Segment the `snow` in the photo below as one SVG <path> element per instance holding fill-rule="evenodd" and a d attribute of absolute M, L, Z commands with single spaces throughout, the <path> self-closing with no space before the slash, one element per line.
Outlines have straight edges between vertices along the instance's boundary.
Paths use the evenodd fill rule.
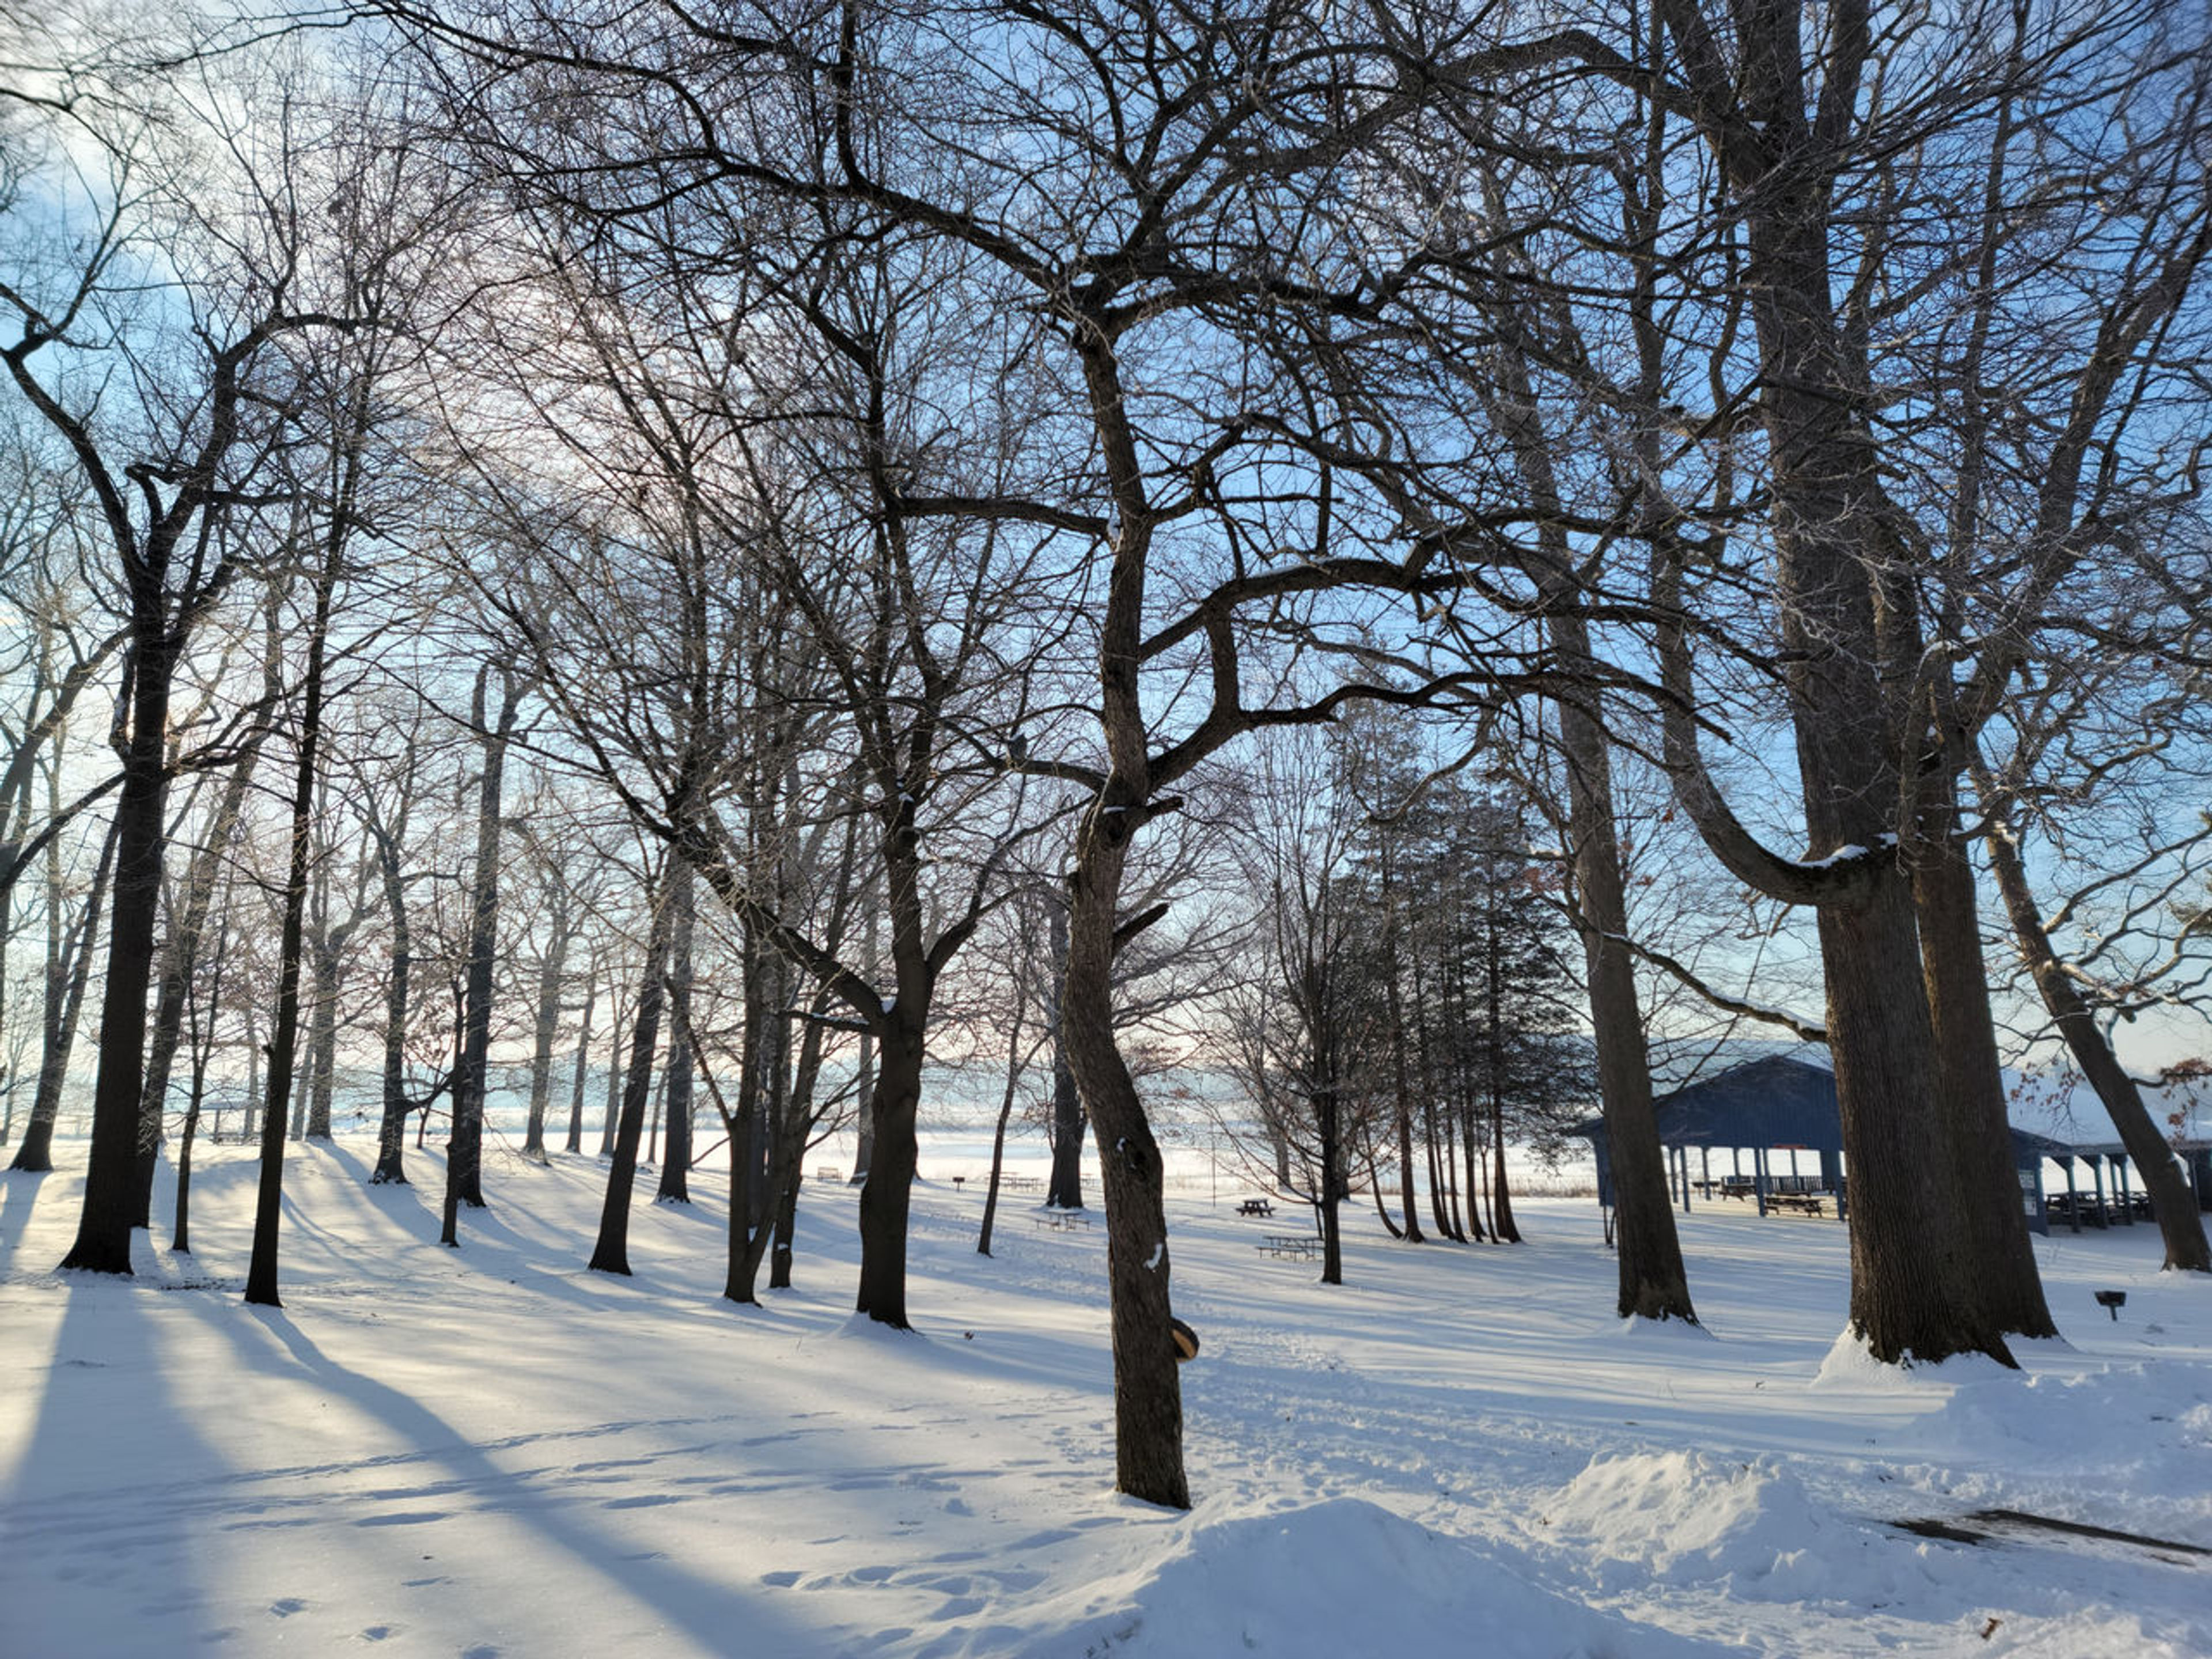
<path fill-rule="evenodd" d="M 1894 1523 L 2005 1508 L 2212 1547 L 2212 1285 L 2161 1275 L 2150 1227 L 2037 1243 L 2063 1341 L 2021 1344 L 2022 1374 L 1983 1361 L 1884 1368 L 1838 1334 L 1845 1299 L 1844 1227 L 1704 1208 L 1681 1224 L 1703 1328 L 1613 1319 L 1613 1266 L 1589 1200 L 1523 1200 L 1516 1212 L 1531 1242 L 1514 1248 L 1394 1244 L 1360 1204 L 1346 1206 L 1346 1285 L 1257 1253 L 1237 1182 L 1181 1175 L 1169 1198 L 1176 1308 L 1206 1344 L 1182 1374 L 1194 1510 L 1180 1515 L 1114 1494 L 1103 1231 L 1032 1228 L 1019 1195 L 1002 1201 L 993 1259 L 974 1252 L 983 1194 L 925 1140 L 911 1252 L 910 1334 L 853 1316 L 854 1193 L 809 1183 L 794 1289 L 743 1310 L 723 1303 L 720 1184 L 702 1167 L 690 1207 L 636 1203 L 629 1280 L 584 1269 L 605 1176 L 596 1158 L 489 1157 L 489 1211 L 464 1215 L 461 1250 L 437 1247 L 438 1158 L 409 1149 L 416 1188 L 368 1188 L 366 1139 L 295 1150 L 288 1168 L 283 1310 L 242 1306 L 254 1170 L 245 1148 L 201 1148 L 191 1258 L 141 1241 L 134 1282 L 52 1272 L 73 1234 L 81 1183 L 69 1170 L 0 1182 L 0 1655 L 252 1656 L 362 1644 L 395 1655 L 1098 1656 L 1481 1652 L 1486 1659 L 1897 1654 L 2175 1658 L 2212 1652 L 2212 1563 L 2106 1540 L 2013 1533 L 1978 1546 L 1911 1534 Z M 2104 1286 L 2130 1292 L 2117 1322 L 2091 1298 Z"/>

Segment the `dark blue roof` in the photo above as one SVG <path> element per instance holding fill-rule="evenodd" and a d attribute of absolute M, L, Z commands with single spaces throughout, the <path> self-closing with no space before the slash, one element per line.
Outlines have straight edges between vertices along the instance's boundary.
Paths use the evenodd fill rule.
<path fill-rule="evenodd" d="M 1842 1146 L 1838 1099 L 1832 1072 L 1800 1060 L 1778 1056 L 1752 1061 L 1662 1097 L 1654 1103 L 1663 1143 L 1671 1146 L 1799 1146 L 1838 1152 Z"/>
<path fill-rule="evenodd" d="M 1828 1068 L 1776 1055 L 1752 1061 L 1656 1098 L 1654 1104 L 1662 1144 L 1669 1146 L 1801 1148 L 1830 1152 L 1841 1151 L 1840 1118 L 1833 1073 Z M 2012 1130 L 2016 1156 L 2050 1156 L 2069 1150 L 2063 1144 L 2016 1128 Z M 1577 1133 L 1593 1138 L 1603 1133 L 1601 1118 L 1577 1125 Z"/>

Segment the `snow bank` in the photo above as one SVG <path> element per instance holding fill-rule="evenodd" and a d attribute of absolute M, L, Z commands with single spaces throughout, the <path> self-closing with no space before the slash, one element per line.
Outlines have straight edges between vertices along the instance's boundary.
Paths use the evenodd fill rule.
<path fill-rule="evenodd" d="M 1543 1506 L 1552 1541 L 1589 1555 L 1593 1577 L 1604 1589 L 1619 1594 L 1650 1583 L 1680 1586 L 1724 1579 L 1734 1595 L 1761 1600 L 1794 1600 L 1838 1593 L 1832 1577 L 1844 1530 L 1813 1500 L 1801 1482 L 1771 1455 L 1742 1462 L 1688 1450 L 1599 1455 Z"/>
<path fill-rule="evenodd" d="M 1180 1546 L 1119 1588 L 1115 1604 L 1042 1650 L 1089 1654 L 1228 1655 L 1245 1652 L 1334 1659 L 1348 1654 L 1481 1652 L 1486 1659 L 1686 1659 L 1718 1650 L 1589 1608 L 1537 1587 L 1499 1558 L 1360 1499 L 1340 1498 L 1285 1512 L 1194 1520 L 1182 1533 Z"/>

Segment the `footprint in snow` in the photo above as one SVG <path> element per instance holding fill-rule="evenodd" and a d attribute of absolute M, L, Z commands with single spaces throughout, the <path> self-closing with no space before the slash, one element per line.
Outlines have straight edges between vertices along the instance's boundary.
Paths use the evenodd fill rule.
<path fill-rule="evenodd" d="M 271 1603 L 268 1610 L 271 1615 L 280 1618 L 288 1618 L 307 1609 L 310 1605 L 306 1600 L 296 1597 L 283 1597 Z"/>

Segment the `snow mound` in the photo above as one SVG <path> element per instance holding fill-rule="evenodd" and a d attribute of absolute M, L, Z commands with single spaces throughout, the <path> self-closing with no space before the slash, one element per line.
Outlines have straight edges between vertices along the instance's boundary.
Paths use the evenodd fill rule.
<path fill-rule="evenodd" d="M 1362 1499 L 1340 1498 L 1285 1512 L 1200 1522 L 1182 1534 L 1180 1547 L 1135 1576 L 1122 1605 L 1071 1634 L 1073 1653 L 1168 1656 L 1254 1653 L 1338 1659 L 1346 1654 L 1464 1652 L 1477 1632 L 1484 1659 L 1695 1659 L 1717 1649 L 1592 1609 L 1540 1587 L 1472 1543 L 1445 1536 Z"/>
<path fill-rule="evenodd" d="M 1905 1364 L 1892 1364 L 1875 1359 L 1863 1337 L 1847 1327 L 1837 1338 L 1820 1365 L 1813 1387 L 1881 1390 L 1901 1394 L 1930 1394 L 1964 1383 L 2017 1377 L 2017 1372 L 1982 1354 L 1956 1355 L 1935 1362 L 1913 1360 L 1908 1352 Z"/>
<path fill-rule="evenodd" d="M 2063 1374 L 2008 1375 L 1993 1384 L 1960 1389 L 1945 1412 L 1950 1430 L 1963 1448 L 1998 1457 L 2014 1457 L 2030 1448 L 2046 1463 L 2057 1460 L 2086 1472 L 2204 1452 L 2212 1447 L 2212 1369 L 2171 1364 L 2153 1367 L 2136 1363 Z"/>
<path fill-rule="evenodd" d="M 1836 1522 L 1808 1495 L 1801 1482 L 1771 1456 L 1744 1462 L 1692 1450 L 1596 1456 L 1573 1481 L 1555 1494 L 1543 1510 L 1554 1542 L 1586 1551 L 1595 1562 L 1598 1582 L 1609 1591 L 1625 1591 L 1650 1582 L 1682 1586 L 1726 1578 L 1735 1595 L 1763 1600 L 1790 1600 L 1833 1592 L 1822 1587 L 1837 1553 Z"/>
<path fill-rule="evenodd" d="M 2083 1659 L 2083 1656 L 2112 1656 L 2115 1659 L 2203 1659 L 2203 1632 L 2183 1627 L 2165 1628 L 2149 1624 L 2137 1615 L 2107 1610 L 2086 1610 L 2049 1618 L 2035 1619 L 2015 1613 L 1990 1632 L 1989 1653 L 2008 1659 Z"/>

